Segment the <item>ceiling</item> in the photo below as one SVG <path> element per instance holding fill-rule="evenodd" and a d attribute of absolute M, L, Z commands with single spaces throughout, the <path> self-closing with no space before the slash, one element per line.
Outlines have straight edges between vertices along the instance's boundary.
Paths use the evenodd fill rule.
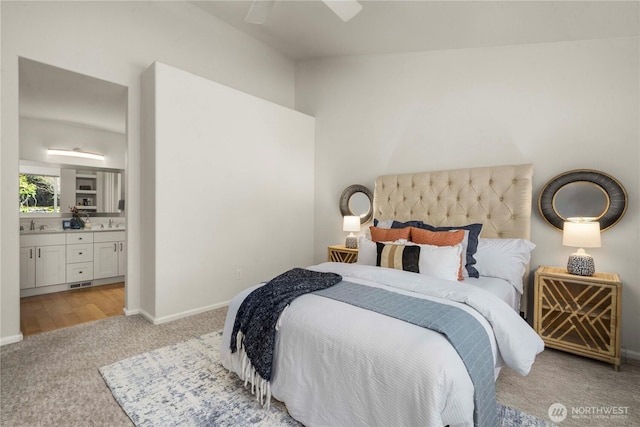
<path fill-rule="evenodd" d="M 253 1 L 192 1 L 204 12 L 211 14 L 297 60 L 337 56 L 468 48 L 632 36 L 638 36 L 639 2 L 581 1 L 505 1 L 361 1 L 363 10 L 348 22 L 343 22 L 320 0 L 276 0 L 266 23 L 261 25 L 243 22 Z M 20 117 L 60 121 L 124 134 L 126 130 L 126 112 L 127 88 L 122 86 L 20 57 Z"/>
<path fill-rule="evenodd" d="M 347 23 L 339 19 L 321 0 L 276 0 L 266 24 L 249 24 L 243 20 L 254 1 L 216 1 L 192 1 L 200 8 L 253 37 L 297 60 L 349 55 L 376 54 L 449 49 L 456 49 L 634 36 L 638 36 L 639 2 L 593 1 L 372 1 L 362 0 L 363 10 Z"/>

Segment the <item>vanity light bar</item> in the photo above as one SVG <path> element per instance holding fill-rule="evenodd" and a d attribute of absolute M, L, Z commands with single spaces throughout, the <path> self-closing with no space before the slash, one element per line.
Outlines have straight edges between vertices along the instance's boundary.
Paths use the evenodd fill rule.
<path fill-rule="evenodd" d="M 53 155 L 73 157 L 84 158 L 96 160 L 104 160 L 105 156 L 101 154 L 85 152 L 78 149 L 71 150 L 57 149 L 48 149 L 48 155 Z"/>

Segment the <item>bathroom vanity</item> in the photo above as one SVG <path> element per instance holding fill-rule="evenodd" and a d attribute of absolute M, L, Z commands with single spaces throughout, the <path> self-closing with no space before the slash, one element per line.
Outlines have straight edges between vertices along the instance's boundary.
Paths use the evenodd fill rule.
<path fill-rule="evenodd" d="M 123 228 L 102 228 L 89 230 L 21 231 L 20 242 L 20 296 L 24 297 L 73 289 L 122 282 L 126 273 L 126 234 Z"/>

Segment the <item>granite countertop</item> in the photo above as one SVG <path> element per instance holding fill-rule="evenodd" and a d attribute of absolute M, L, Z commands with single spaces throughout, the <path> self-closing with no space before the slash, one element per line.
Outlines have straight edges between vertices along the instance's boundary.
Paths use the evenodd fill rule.
<path fill-rule="evenodd" d="M 95 228 L 73 229 L 66 229 L 68 230 L 60 229 L 50 229 L 38 230 L 40 229 L 32 230 L 20 230 L 20 235 L 48 234 L 59 233 L 67 233 L 90 232 L 96 232 L 119 231 L 124 231 L 127 229 L 123 226 L 116 227 L 115 226 L 111 228 L 106 227 L 104 228 L 97 227 Z"/>

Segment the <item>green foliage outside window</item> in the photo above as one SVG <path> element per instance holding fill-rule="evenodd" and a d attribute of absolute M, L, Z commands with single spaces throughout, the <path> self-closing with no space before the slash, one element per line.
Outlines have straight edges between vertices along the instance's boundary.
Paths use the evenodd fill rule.
<path fill-rule="evenodd" d="M 60 212 L 58 188 L 59 186 L 59 177 L 25 174 L 19 174 L 19 200 L 20 212 L 25 213 L 29 213 Z"/>

